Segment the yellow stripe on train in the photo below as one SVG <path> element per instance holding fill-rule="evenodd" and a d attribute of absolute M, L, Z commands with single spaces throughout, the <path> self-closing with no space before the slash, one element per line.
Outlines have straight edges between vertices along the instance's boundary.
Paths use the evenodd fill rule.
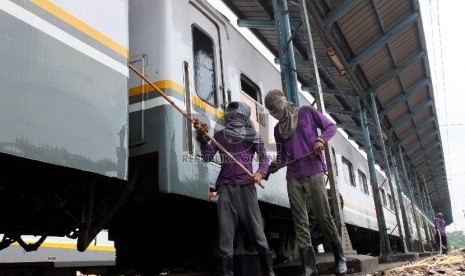
<path fill-rule="evenodd" d="M 68 24 L 96 40 L 117 53 L 121 55 L 127 59 L 129 58 L 129 50 L 122 45 L 108 37 L 91 26 L 77 18 L 53 3 L 48 0 L 29 0 L 33 3 L 57 17 Z"/>
<path fill-rule="evenodd" d="M 75 243 L 52 242 L 45 242 L 43 243 L 42 243 L 41 247 L 45 248 L 66 249 L 77 250 L 77 247 Z M 115 249 L 113 245 L 94 245 L 90 244 L 86 250 L 95 251 L 106 251 L 115 252 Z M 19 246 L 20 245 L 16 242 L 11 245 L 15 246 Z"/>
<path fill-rule="evenodd" d="M 224 114 L 221 110 L 210 105 L 195 95 L 192 100 L 193 104 L 204 110 L 205 110 L 215 116 L 216 118 L 221 119 L 223 118 Z M 159 80 L 161 81 L 152 82 L 152 84 L 161 90 L 166 89 L 170 89 L 184 96 L 184 87 L 180 85 L 175 82 L 168 80 Z M 148 93 L 153 92 L 158 93 L 150 84 L 143 85 L 137 86 L 129 89 L 129 95 L 130 97 Z"/>

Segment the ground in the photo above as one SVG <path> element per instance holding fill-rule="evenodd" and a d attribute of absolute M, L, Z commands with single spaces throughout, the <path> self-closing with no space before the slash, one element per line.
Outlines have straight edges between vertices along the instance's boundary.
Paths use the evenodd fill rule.
<path fill-rule="evenodd" d="M 361 274 L 368 276 L 378 276 L 382 275 L 389 276 L 405 276 L 428 275 L 465 275 L 465 249 L 454 251 L 447 254 L 433 256 L 417 261 L 403 264 L 387 268 L 387 266 L 384 270 L 371 273 Z M 390 265 L 396 265 L 395 263 Z"/>

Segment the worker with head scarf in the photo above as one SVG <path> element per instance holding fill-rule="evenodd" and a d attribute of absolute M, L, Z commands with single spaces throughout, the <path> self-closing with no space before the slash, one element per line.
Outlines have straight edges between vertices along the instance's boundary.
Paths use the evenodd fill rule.
<path fill-rule="evenodd" d="M 272 266 L 272 256 L 264 232 L 261 213 L 259 208 L 256 187 L 254 183 L 260 182 L 268 169 L 268 157 L 263 143 L 254 128 L 250 119 L 251 113 L 250 107 L 242 102 L 231 102 L 227 107 L 224 114 L 225 128 L 214 133 L 214 139 L 251 173 L 253 169 L 252 162 L 254 155 L 258 155 L 258 167 L 251 177 L 225 154 L 220 151 L 221 166 L 216 185 L 218 196 L 217 204 L 219 228 L 219 246 L 222 263 L 223 275 L 234 275 L 233 268 L 233 256 L 234 238 L 239 222 L 243 225 L 247 232 L 258 253 L 262 274 L 268 276 L 275 276 Z M 197 139 L 200 143 L 203 160 L 209 162 L 219 150 L 218 146 L 213 142 L 209 142 L 205 134 L 208 130 L 204 125 L 194 124 L 198 134 Z"/>
<path fill-rule="evenodd" d="M 441 251 L 443 255 L 448 253 L 448 245 L 446 233 L 445 229 L 446 225 L 445 221 L 443 217 L 442 213 L 436 213 L 435 220 L 434 219 L 436 232 L 435 237 L 436 242 L 440 247 L 440 253 Z"/>
<path fill-rule="evenodd" d="M 299 247 L 302 260 L 302 276 L 308 276 L 317 274 L 315 255 L 311 240 L 311 235 L 307 205 L 308 204 L 326 240 L 330 241 L 334 254 L 336 275 L 345 275 L 347 268 L 340 237 L 330 211 L 325 184 L 327 170 L 323 153 L 325 143 L 335 135 L 337 126 L 328 118 L 311 106 L 298 107 L 288 101 L 281 90 L 273 90 L 268 92 L 265 98 L 265 106 L 269 112 L 278 122 L 274 129 L 274 135 L 277 147 L 277 160 L 270 165 L 270 170 L 292 161 L 287 167 L 286 179 L 288 195 L 293 218 L 296 235 L 296 243 Z M 306 154 L 313 151 L 313 154 Z"/>

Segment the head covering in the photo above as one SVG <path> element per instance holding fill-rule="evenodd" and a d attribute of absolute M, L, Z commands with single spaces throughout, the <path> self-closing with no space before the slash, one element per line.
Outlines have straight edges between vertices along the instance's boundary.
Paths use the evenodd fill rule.
<path fill-rule="evenodd" d="M 229 142 L 238 143 L 242 141 L 253 142 L 261 142 L 258 134 L 254 128 L 250 119 L 251 114 L 251 110 L 249 106 L 242 102 L 237 101 L 235 102 L 231 102 L 227 107 L 225 111 L 224 117 L 226 122 L 224 133 Z"/>
<path fill-rule="evenodd" d="M 278 120 L 278 127 L 280 135 L 285 139 L 289 138 L 294 132 L 297 126 L 298 108 L 292 102 L 288 102 L 283 92 L 279 90 L 272 90 L 267 93 L 265 100 L 265 106 L 269 111 L 272 116 Z"/>
<path fill-rule="evenodd" d="M 442 213 L 437 213 L 436 216 L 438 218 L 443 218 L 443 217 Z"/>

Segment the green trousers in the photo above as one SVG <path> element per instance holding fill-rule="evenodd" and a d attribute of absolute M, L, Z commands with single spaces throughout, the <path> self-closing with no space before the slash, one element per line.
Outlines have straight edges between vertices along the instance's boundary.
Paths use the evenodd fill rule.
<path fill-rule="evenodd" d="M 339 241 L 340 239 L 333 217 L 332 217 L 329 205 L 325 186 L 326 180 L 326 176 L 323 172 L 307 177 L 292 179 L 287 181 L 287 190 L 294 222 L 294 226 L 296 234 L 296 243 L 301 248 L 312 246 L 307 203 L 319 226 L 324 236 L 327 241 Z"/>

